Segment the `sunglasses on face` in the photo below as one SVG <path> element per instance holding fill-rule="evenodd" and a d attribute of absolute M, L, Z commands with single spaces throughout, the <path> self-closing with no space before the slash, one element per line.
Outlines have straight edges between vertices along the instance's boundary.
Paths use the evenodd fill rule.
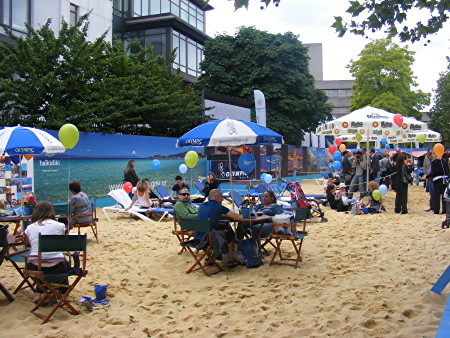
<path fill-rule="evenodd" d="M 190 193 L 182 193 L 179 195 L 184 196 L 190 196 Z"/>

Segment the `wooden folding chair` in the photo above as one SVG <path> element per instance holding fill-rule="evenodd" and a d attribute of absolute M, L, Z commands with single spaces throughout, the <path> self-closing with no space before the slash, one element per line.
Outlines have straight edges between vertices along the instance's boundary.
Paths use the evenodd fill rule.
<path fill-rule="evenodd" d="M 180 228 L 179 227 L 179 220 L 178 222 L 175 218 L 173 219 L 174 223 L 174 229 L 172 232 L 177 238 L 180 242 L 181 248 L 178 254 L 180 255 L 183 251 L 187 251 L 187 248 L 183 243 L 190 241 L 194 235 L 194 231 L 185 231 Z"/>
<path fill-rule="evenodd" d="M 81 233 L 81 228 L 85 228 L 89 227 L 92 229 L 94 236 L 96 239 L 97 244 L 99 243 L 98 236 L 98 230 L 97 226 L 98 222 L 98 218 L 96 214 L 96 205 L 95 200 L 90 200 L 91 207 L 92 213 L 89 214 L 77 215 L 58 216 L 58 218 L 68 218 L 68 222 L 69 226 L 73 228 L 78 229 L 78 235 L 82 234 Z M 93 220 L 91 222 L 81 223 L 74 223 L 74 219 L 81 218 L 86 218 L 84 217 L 89 217 Z"/>
<path fill-rule="evenodd" d="M 14 295 L 19 291 L 24 289 L 28 287 L 35 293 L 35 283 L 27 276 L 23 272 L 25 269 L 25 260 L 24 255 L 29 255 L 30 251 L 29 249 L 23 249 L 18 251 L 7 254 L 5 258 L 12 264 L 22 278 L 22 280 L 16 288 L 13 293 Z M 20 265 L 23 264 L 23 266 Z"/>
<path fill-rule="evenodd" d="M 301 251 L 303 240 L 308 234 L 306 231 L 306 224 L 309 214 L 309 208 L 298 208 L 296 211 L 293 225 L 287 224 L 278 224 L 272 223 L 273 231 L 269 236 L 268 241 L 275 249 L 274 253 L 271 260 L 270 265 L 277 264 L 294 266 L 296 269 L 302 260 L 301 255 Z M 284 240 L 291 242 L 295 252 L 295 258 L 288 258 L 282 255 L 281 246 Z M 282 234 L 277 232 L 278 227 L 282 227 L 284 230 Z M 296 227 L 301 226 L 301 231 Z M 275 261 L 278 254 L 279 260 Z"/>
<path fill-rule="evenodd" d="M 187 251 L 191 254 L 195 261 L 195 263 L 188 269 L 186 273 L 188 274 L 194 271 L 201 269 L 204 273 L 208 277 L 213 274 L 220 272 L 222 270 L 213 257 L 212 236 L 211 228 L 209 220 L 199 220 L 181 219 L 180 224 L 181 230 L 185 231 L 202 232 L 207 236 L 206 246 L 198 251 L 196 244 L 196 240 L 192 239 L 186 241 L 181 244 L 182 246 L 186 247 Z M 217 268 L 217 270 L 210 273 L 205 268 L 211 264 Z"/>
<path fill-rule="evenodd" d="M 24 274 L 34 280 L 37 287 L 42 290 L 44 296 L 40 300 L 30 312 L 43 319 L 42 324 L 48 322 L 58 308 L 63 306 L 70 314 L 78 315 L 79 313 L 70 303 L 67 299 L 80 280 L 87 275 L 86 264 L 86 246 L 87 238 L 86 234 L 80 235 L 43 235 L 39 234 L 38 255 L 23 255 L 27 259 L 31 257 L 37 257 L 38 271 L 30 270 L 23 270 Z M 57 252 L 62 251 L 69 256 L 69 262 L 72 261 L 73 252 L 79 252 L 79 256 L 81 263 L 79 271 L 75 271 L 63 274 L 45 274 L 41 271 L 42 253 L 47 252 Z M 55 304 L 51 310 L 47 315 L 35 312 L 48 300 Z M 67 284 L 64 284 L 64 280 L 68 279 L 72 275 L 75 279 Z M 67 291 L 63 294 L 58 288 L 67 286 Z"/>

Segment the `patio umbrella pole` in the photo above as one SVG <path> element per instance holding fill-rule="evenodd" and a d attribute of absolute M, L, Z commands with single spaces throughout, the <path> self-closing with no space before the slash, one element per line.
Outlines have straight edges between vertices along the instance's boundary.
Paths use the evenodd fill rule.
<path fill-rule="evenodd" d="M 232 170 L 231 165 L 231 153 L 230 146 L 227 147 L 228 151 L 229 168 L 230 180 L 230 193 L 232 201 L 232 205 L 231 208 L 234 209 L 234 200 L 232 192 L 233 190 Z"/>
<path fill-rule="evenodd" d="M 22 161 L 23 155 L 19 155 L 19 173 L 20 183 L 20 187 L 21 203 L 21 209 L 20 207 L 21 212 L 21 216 L 24 216 L 24 211 L 23 194 L 23 186 L 22 169 Z"/>

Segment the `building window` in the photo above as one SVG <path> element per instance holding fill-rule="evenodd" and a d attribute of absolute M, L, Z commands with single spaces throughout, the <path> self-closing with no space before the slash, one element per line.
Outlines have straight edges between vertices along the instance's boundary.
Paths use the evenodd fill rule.
<path fill-rule="evenodd" d="M 71 3 L 70 6 L 70 24 L 71 26 L 75 26 L 78 20 L 78 6 L 75 5 Z"/>
<path fill-rule="evenodd" d="M 0 0 L 1 11 L 2 15 L 1 18 L 1 22 L 10 28 L 14 34 L 19 35 L 24 35 L 26 32 L 26 28 L 25 23 L 30 23 L 30 0 Z M 4 33 L 3 28 L 0 28 L 0 33 Z"/>
<path fill-rule="evenodd" d="M 187 0 L 133 0 L 133 17 L 147 16 L 150 15 L 167 14 L 171 13 L 192 26 L 204 32 L 204 12 L 201 8 Z M 115 0 L 115 3 L 120 1 L 119 0 Z M 118 7 L 118 3 L 115 7 Z"/>
<path fill-rule="evenodd" d="M 188 38 L 184 35 L 174 30 L 173 33 L 173 48 L 177 50 L 175 59 L 173 65 L 173 69 L 180 69 L 180 71 L 189 75 L 196 77 L 200 76 L 201 72 L 200 67 L 200 63 L 203 58 L 203 46 L 193 40 Z"/>
<path fill-rule="evenodd" d="M 150 47 L 151 45 L 153 48 L 153 56 L 162 56 L 165 58 L 167 57 L 166 52 L 166 30 L 163 28 L 157 28 L 155 29 L 149 29 L 141 31 L 131 32 L 125 33 L 124 40 L 124 46 L 128 46 L 133 40 L 138 40 L 142 46 Z"/>

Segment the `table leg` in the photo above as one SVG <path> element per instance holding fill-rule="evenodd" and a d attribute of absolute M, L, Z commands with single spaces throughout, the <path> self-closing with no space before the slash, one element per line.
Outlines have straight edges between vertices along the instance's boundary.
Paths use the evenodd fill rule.
<path fill-rule="evenodd" d="M 14 301 L 14 298 L 10 293 L 4 286 L 0 281 L 0 290 L 6 297 L 10 302 Z"/>

